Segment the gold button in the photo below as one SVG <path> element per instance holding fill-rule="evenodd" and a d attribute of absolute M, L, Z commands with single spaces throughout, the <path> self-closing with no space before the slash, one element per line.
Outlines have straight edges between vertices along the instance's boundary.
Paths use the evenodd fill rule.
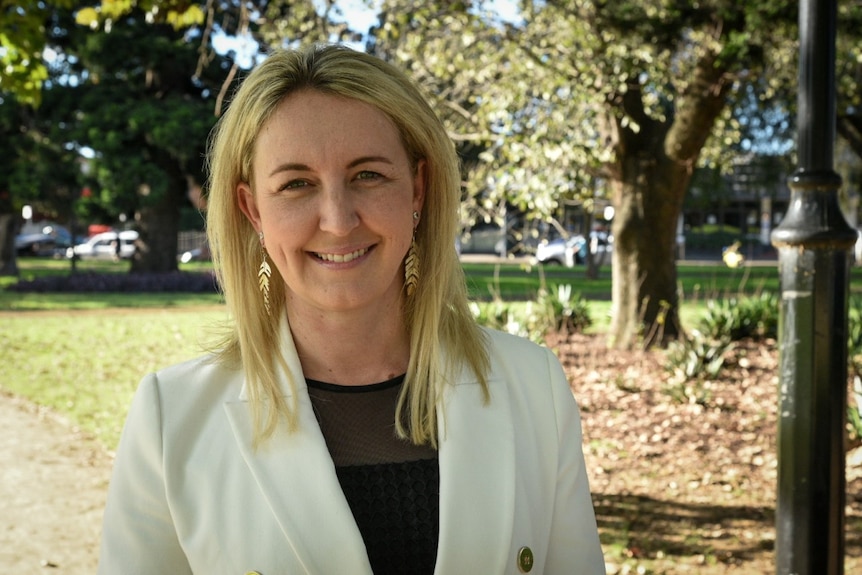
<path fill-rule="evenodd" d="M 534 558 L 532 550 L 529 547 L 525 546 L 519 550 L 518 555 L 518 564 L 519 570 L 523 573 L 527 573 L 531 571 L 534 563 Z"/>

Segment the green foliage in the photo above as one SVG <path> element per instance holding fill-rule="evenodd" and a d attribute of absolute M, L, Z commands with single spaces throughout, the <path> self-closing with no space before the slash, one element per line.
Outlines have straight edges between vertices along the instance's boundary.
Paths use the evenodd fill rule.
<path fill-rule="evenodd" d="M 856 375 L 853 379 L 853 387 L 851 391 L 851 401 L 848 407 L 848 428 L 851 441 L 858 442 L 862 442 L 862 377 Z"/>
<path fill-rule="evenodd" d="M 850 362 L 850 366 L 854 374 L 862 375 L 862 296 L 857 295 L 853 295 L 849 298 L 848 305 L 848 357 Z"/>
<path fill-rule="evenodd" d="M 50 81 L 50 68 L 54 63 L 45 61 L 45 48 L 57 48 L 52 41 L 53 19 L 57 12 L 75 9 L 77 24 L 97 30 L 104 25 L 108 27 L 136 9 L 146 14 L 147 21 L 155 23 L 165 22 L 177 30 L 204 23 L 204 14 L 199 4 L 185 0 L 102 0 L 95 6 L 84 6 L 72 0 L 19 0 L 13 3 L 5 3 L 0 10 L 0 84 L 0 92 L 14 95 L 21 103 L 37 107 L 41 104 L 43 84 Z"/>
<path fill-rule="evenodd" d="M 537 305 L 546 309 L 549 316 L 553 320 L 554 329 L 567 333 L 582 332 L 593 324 L 589 311 L 589 304 L 580 294 L 573 292 L 571 284 L 558 284 L 555 290 L 541 289 L 536 301 Z"/>
<path fill-rule="evenodd" d="M 177 29 L 203 24 L 205 17 L 203 11 L 199 5 L 183 0 L 101 0 L 98 6 L 81 8 L 76 14 L 76 21 L 79 25 L 89 27 L 96 30 L 103 26 L 109 26 L 115 21 L 121 19 L 136 8 L 145 14 L 149 22 L 167 23 Z"/>
<path fill-rule="evenodd" d="M 0 10 L 0 93 L 13 95 L 22 104 L 37 106 L 41 103 L 42 83 L 48 79 L 48 70 L 43 59 L 43 51 L 46 45 L 45 22 L 50 19 L 52 11 L 74 6 L 73 0 L 19 0 L 13 3 L 4 2 Z"/>
<path fill-rule="evenodd" d="M 700 323 L 700 330 L 706 337 L 716 340 L 737 341 L 744 338 L 765 339 L 777 337 L 777 331 L 779 311 L 778 299 L 772 292 L 763 292 L 758 296 L 711 300 L 707 304 L 707 311 Z"/>
<path fill-rule="evenodd" d="M 759 295 L 707 301 L 707 310 L 698 322 L 698 329 L 692 330 L 691 334 L 669 344 L 665 356 L 665 367 L 672 375 L 667 391 L 677 400 L 704 403 L 708 401 L 711 381 L 718 377 L 724 365 L 727 352 L 733 350 L 734 342 L 747 338 L 759 340 L 776 338 L 779 312 L 777 298 L 770 292 L 764 292 Z"/>
<path fill-rule="evenodd" d="M 578 294 L 572 292 L 571 285 L 558 285 L 553 293 L 542 287 L 535 299 L 524 302 L 504 301 L 498 294 L 491 302 L 485 303 L 471 302 L 471 310 L 478 323 L 485 326 L 528 338 L 537 343 L 543 344 L 547 336 L 553 332 L 560 331 L 567 333 L 583 330 L 593 324 L 589 312 L 589 303 Z"/>
<path fill-rule="evenodd" d="M 850 298 L 848 304 L 848 352 L 849 374 L 853 384 L 850 394 L 851 400 L 848 404 L 848 429 L 851 440 L 862 442 L 862 297 L 855 295 Z"/>
<path fill-rule="evenodd" d="M 100 191 L 82 202 L 82 216 L 99 212 L 128 213 L 142 207 L 161 205 L 167 197 L 185 195 L 188 176 L 199 182 L 203 181 L 203 157 L 206 138 L 215 121 L 212 106 L 216 77 L 201 76 L 197 83 L 192 82 L 198 55 L 195 47 L 170 26 L 146 24 L 138 11 L 134 11 L 112 26 L 110 32 L 97 31 L 88 35 L 85 42 L 74 47 L 91 80 L 79 89 L 80 96 L 65 113 L 75 116 L 76 138 L 80 145 L 86 145 L 97 152 L 90 162 L 91 187 Z"/>
<path fill-rule="evenodd" d="M 692 231 L 685 234 L 686 249 L 703 249 L 714 250 L 720 252 L 721 249 L 732 244 L 740 239 L 738 231 L 726 230 L 718 230 L 711 232 Z"/>
<path fill-rule="evenodd" d="M 675 400 L 682 403 L 695 403 L 706 405 L 711 397 L 711 388 L 723 369 L 727 353 L 733 349 L 734 343 L 726 338 L 713 338 L 694 329 L 689 335 L 678 340 L 671 342 L 666 350 L 664 367 L 671 375 L 665 391 Z"/>
<path fill-rule="evenodd" d="M 481 325 L 529 339 L 537 344 L 543 344 L 547 333 L 552 329 L 553 321 L 548 315 L 546 309 L 542 306 L 538 306 L 533 302 L 519 303 L 505 302 L 499 299 L 486 303 L 471 303 L 471 310 L 477 322 Z"/>

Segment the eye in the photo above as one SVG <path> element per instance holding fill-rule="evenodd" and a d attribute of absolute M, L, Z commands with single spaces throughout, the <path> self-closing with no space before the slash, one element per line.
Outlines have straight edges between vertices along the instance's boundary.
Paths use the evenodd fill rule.
<path fill-rule="evenodd" d="M 305 187 L 309 184 L 306 180 L 298 179 L 293 179 L 295 180 L 290 180 L 278 187 L 278 191 L 281 191 L 301 188 Z"/>
<path fill-rule="evenodd" d="M 379 179 L 383 177 L 382 175 L 376 172 L 368 170 L 363 170 L 357 174 L 356 179 L 366 181 Z"/>

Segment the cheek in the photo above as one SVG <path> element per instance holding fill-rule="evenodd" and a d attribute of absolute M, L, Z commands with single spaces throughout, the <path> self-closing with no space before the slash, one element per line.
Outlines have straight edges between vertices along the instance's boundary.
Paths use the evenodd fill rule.
<path fill-rule="evenodd" d="M 263 230 L 267 250 L 275 255 L 276 251 L 285 253 L 297 250 L 314 232 L 309 218 L 299 218 L 295 212 L 283 210 L 272 210 L 261 213 L 261 226 Z"/>
<path fill-rule="evenodd" d="M 413 227 L 415 223 L 413 219 L 412 214 L 414 209 L 412 199 L 403 194 L 402 196 L 395 200 L 390 197 L 384 201 L 376 204 L 375 217 L 378 221 L 387 225 L 393 235 L 400 236 L 405 234 L 412 235 Z"/>
<path fill-rule="evenodd" d="M 261 219 L 262 227 L 267 237 L 280 244 L 296 243 L 314 226 L 315 220 L 295 207 L 289 208 L 276 202 L 271 202 L 261 208 Z"/>

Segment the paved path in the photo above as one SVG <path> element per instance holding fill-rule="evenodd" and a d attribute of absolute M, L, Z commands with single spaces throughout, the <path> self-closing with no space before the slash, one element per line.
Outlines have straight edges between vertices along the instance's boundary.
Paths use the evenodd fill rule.
<path fill-rule="evenodd" d="M 96 568 L 101 520 L 112 459 L 98 444 L 51 414 L 4 392 L 0 392 L 0 573 L 47 573 L 67 575 L 92 575 Z"/>

